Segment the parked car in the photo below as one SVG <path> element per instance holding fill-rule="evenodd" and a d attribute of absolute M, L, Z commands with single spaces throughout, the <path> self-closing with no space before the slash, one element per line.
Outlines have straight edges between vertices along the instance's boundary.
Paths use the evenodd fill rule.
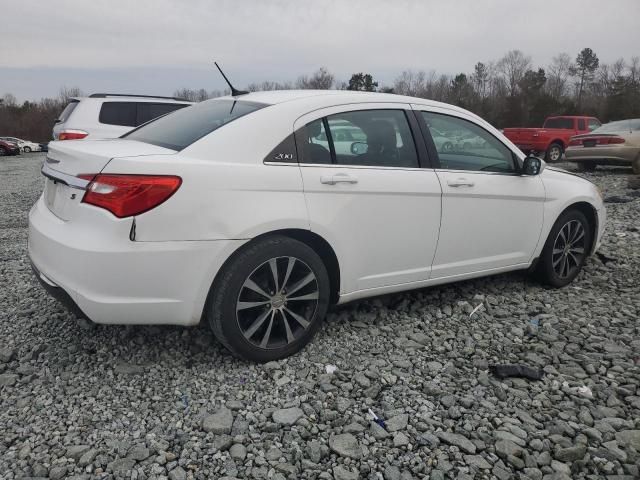
<path fill-rule="evenodd" d="M 176 97 L 159 97 L 151 96 L 97 93 L 86 97 L 72 98 L 60 115 L 53 128 L 53 140 L 60 140 L 112 138 L 117 138 L 138 126 L 158 117 L 188 106 L 193 103 Z"/>
<path fill-rule="evenodd" d="M 599 127 L 601 123 L 597 118 L 585 116 L 553 116 L 547 118 L 541 128 L 505 128 L 502 133 L 525 153 L 544 154 L 546 160 L 552 162 L 559 161 L 568 145 L 571 137 L 577 134 L 587 133 Z"/>
<path fill-rule="evenodd" d="M 19 155 L 20 153 L 20 149 L 17 144 L 7 141 L 0 139 L 0 156 Z"/>
<path fill-rule="evenodd" d="M 0 137 L 0 140 L 2 140 L 17 144 L 21 152 L 27 153 L 40 151 L 40 144 L 36 143 L 30 141 L 24 140 L 14 137 Z"/>
<path fill-rule="evenodd" d="M 578 135 L 571 138 L 566 153 L 567 161 L 576 162 L 580 171 L 593 171 L 598 164 L 617 165 L 631 165 L 635 173 L 640 174 L 640 119 L 631 119 L 612 122 L 603 125 L 589 134 Z"/>
<path fill-rule="evenodd" d="M 29 255 L 37 277 L 48 291 L 67 302 L 74 311 L 98 323 L 194 325 L 206 321 L 220 341 L 235 354 L 258 362 L 282 358 L 300 350 L 319 329 L 330 304 L 516 270 L 531 269 L 554 288 L 570 284 L 601 241 L 606 215 L 598 188 L 583 178 L 546 166 L 540 158 L 528 157 L 491 125 L 464 109 L 423 99 L 385 94 L 342 91 L 259 92 L 209 100 L 146 124 L 119 139 L 75 142 L 53 141 L 41 170 L 46 178 L 44 192 L 29 213 Z M 464 130 L 485 140 L 481 153 L 436 149 L 431 130 L 444 134 Z M 333 125 L 349 126 L 367 149 L 344 149 L 341 154 L 314 141 Z"/>
<path fill-rule="evenodd" d="M 42 143 L 40 144 L 40 148 L 42 152 L 48 152 L 48 142 L 46 143 Z"/>

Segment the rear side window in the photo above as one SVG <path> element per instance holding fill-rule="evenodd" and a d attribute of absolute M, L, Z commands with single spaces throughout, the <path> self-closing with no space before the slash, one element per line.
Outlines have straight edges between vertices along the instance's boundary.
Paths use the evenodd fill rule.
<path fill-rule="evenodd" d="M 151 120 L 174 111 L 189 106 L 186 104 L 156 103 L 141 102 L 137 104 L 137 118 L 136 127 Z"/>
<path fill-rule="evenodd" d="M 80 102 L 77 100 L 71 100 L 69 104 L 65 107 L 59 116 L 58 119 L 59 122 L 66 122 L 66 121 L 77 106 Z"/>
<path fill-rule="evenodd" d="M 574 124 L 573 119 L 569 118 L 552 118 L 545 121 L 543 128 L 556 129 L 574 129 Z"/>
<path fill-rule="evenodd" d="M 260 103 L 236 100 L 210 100 L 176 111 L 170 115 L 158 119 L 126 134 L 121 137 L 156 145 L 175 150 L 181 150 L 208 134 L 238 118 L 256 111 L 268 105 Z"/>
<path fill-rule="evenodd" d="M 137 102 L 104 102 L 101 107 L 99 118 L 100 123 L 113 125 L 133 127 L 136 127 L 137 109 Z"/>
<path fill-rule="evenodd" d="M 591 131 L 592 131 L 601 126 L 601 123 L 597 120 L 592 118 L 588 120 L 588 130 Z"/>

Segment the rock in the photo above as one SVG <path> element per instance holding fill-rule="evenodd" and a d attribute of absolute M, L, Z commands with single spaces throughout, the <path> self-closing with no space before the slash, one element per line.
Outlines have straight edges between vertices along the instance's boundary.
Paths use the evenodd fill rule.
<path fill-rule="evenodd" d="M 616 433 L 615 436 L 616 439 L 619 444 L 627 446 L 631 446 L 638 452 L 640 452 L 640 430 L 623 430 Z"/>
<path fill-rule="evenodd" d="M 144 368 L 141 366 L 133 364 L 126 362 L 120 361 L 115 365 L 114 370 L 115 373 L 123 375 L 133 375 L 140 374 L 144 372 Z"/>
<path fill-rule="evenodd" d="M 386 438 L 390 435 L 385 429 L 378 424 L 374 422 L 371 422 L 369 430 L 369 432 L 372 436 L 378 440 L 382 440 Z"/>
<path fill-rule="evenodd" d="M 436 434 L 439 439 L 443 442 L 448 444 L 457 446 L 461 450 L 466 453 L 471 454 L 476 454 L 476 446 L 472 442 L 462 435 L 454 433 L 448 432 L 437 432 Z"/>
<path fill-rule="evenodd" d="M 322 458 L 322 447 L 319 442 L 314 440 L 308 443 L 306 452 L 310 460 L 314 463 L 319 463 Z"/>
<path fill-rule="evenodd" d="M 7 347 L 3 347 L 1 348 L 0 349 L 0 362 L 3 363 L 8 363 L 14 358 L 15 354 L 15 349 Z"/>
<path fill-rule="evenodd" d="M 304 416 L 304 412 L 299 408 L 294 407 L 290 408 L 280 409 L 273 412 L 272 417 L 275 422 L 279 424 L 290 426 L 295 424 L 298 420 Z"/>
<path fill-rule="evenodd" d="M 394 447 L 398 447 L 405 446 L 409 444 L 409 439 L 404 433 L 400 432 L 399 432 L 394 435 L 393 441 Z"/>
<path fill-rule="evenodd" d="M 127 457 L 131 458 L 138 461 L 143 461 L 151 455 L 150 451 L 143 445 L 136 445 L 127 453 Z"/>
<path fill-rule="evenodd" d="M 230 456 L 235 460 L 243 461 L 246 457 L 247 453 L 246 447 L 243 446 L 245 445 L 239 444 L 235 444 L 233 445 L 232 445 L 229 451 L 230 452 Z"/>
<path fill-rule="evenodd" d="M 217 449 L 221 451 L 226 451 L 232 446 L 233 442 L 233 438 L 229 435 L 221 434 L 223 435 L 218 435 L 214 438 L 213 442 L 213 446 Z"/>
<path fill-rule="evenodd" d="M 68 447 L 66 451 L 65 456 L 72 459 L 77 462 L 81 458 L 83 454 L 90 450 L 90 445 L 77 445 L 75 446 Z"/>
<path fill-rule="evenodd" d="M 491 465 L 481 456 L 477 455 L 464 455 L 464 459 L 467 465 L 474 467 L 478 469 L 492 469 Z"/>
<path fill-rule="evenodd" d="M 389 419 L 385 422 L 388 432 L 394 432 L 405 429 L 407 427 L 409 415 L 407 414 L 400 414 L 402 415 L 397 415 Z"/>
<path fill-rule="evenodd" d="M 360 459 L 362 456 L 362 450 L 357 440 L 353 435 L 347 433 L 345 434 L 334 435 L 329 438 L 329 448 L 339 455 L 355 459 Z"/>
<path fill-rule="evenodd" d="M 495 443 L 494 449 L 497 455 L 504 460 L 505 459 L 510 456 L 517 457 L 522 456 L 523 448 L 515 443 L 509 440 L 500 440 Z"/>
<path fill-rule="evenodd" d="M 115 473 L 118 472 L 126 472 L 132 470 L 136 463 L 134 459 L 128 458 L 121 458 L 114 460 L 107 465 L 107 471 Z"/>
<path fill-rule="evenodd" d="M 204 417 L 202 423 L 202 429 L 206 432 L 210 432 L 216 434 L 230 434 L 233 423 L 233 416 L 232 411 L 225 407 L 222 407 L 215 413 Z"/>
<path fill-rule="evenodd" d="M 79 467 L 85 467 L 93 462 L 99 452 L 95 449 L 90 449 L 81 455 L 77 462 Z"/>
<path fill-rule="evenodd" d="M 168 476 L 169 480 L 186 480 L 187 476 L 186 472 L 182 467 L 178 466 L 177 467 L 170 471 Z"/>
<path fill-rule="evenodd" d="M 14 374 L 4 373 L 0 375 L 0 387 L 3 386 L 11 386 L 15 385 L 17 381 L 18 375 Z"/>
<path fill-rule="evenodd" d="M 571 462 L 579 460 L 583 458 L 586 453 L 586 445 L 576 445 L 574 446 L 560 449 L 555 452 L 554 457 L 558 460 L 562 462 Z"/>
<path fill-rule="evenodd" d="M 336 466 L 333 470 L 333 476 L 335 480 L 358 480 L 359 476 L 358 473 L 350 471 L 345 468 L 341 466 Z"/>
<path fill-rule="evenodd" d="M 391 465 L 390 465 L 385 468 L 384 473 L 384 480 L 401 480 L 401 474 L 400 470 L 397 466 Z"/>
<path fill-rule="evenodd" d="M 52 480 L 60 480 L 64 478 L 66 476 L 67 472 L 67 467 L 65 466 L 53 466 L 49 471 L 49 478 Z"/>

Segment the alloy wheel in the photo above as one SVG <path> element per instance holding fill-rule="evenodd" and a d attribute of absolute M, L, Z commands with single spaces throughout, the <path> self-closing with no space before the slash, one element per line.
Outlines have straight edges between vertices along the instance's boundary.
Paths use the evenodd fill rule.
<path fill-rule="evenodd" d="M 570 277 L 581 265 L 586 253 L 585 234 L 585 230 L 583 224 L 577 220 L 571 220 L 564 225 L 559 231 L 554 242 L 552 253 L 552 265 L 555 273 L 562 279 Z"/>
<path fill-rule="evenodd" d="M 300 338 L 315 319 L 319 298 L 319 288 L 316 275 L 307 264 L 298 258 L 288 256 L 272 258 L 258 266 L 247 278 L 241 288 L 236 304 L 236 318 L 244 339 L 261 349 L 271 349 L 283 347 Z"/>
<path fill-rule="evenodd" d="M 560 148 L 558 147 L 553 147 L 549 152 L 549 157 L 550 161 L 555 162 L 560 160 L 562 153 Z"/>

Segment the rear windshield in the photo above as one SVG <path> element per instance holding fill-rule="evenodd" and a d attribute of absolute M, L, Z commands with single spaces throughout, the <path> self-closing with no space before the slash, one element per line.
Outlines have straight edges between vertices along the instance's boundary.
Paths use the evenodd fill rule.
<path fill-rule="evenodd" d="M 80 102 L 77 100 L 71 100 L 70 102 L 64 109 L 59 116 L 58 119 L 59 122 L 65 122 L 69 117 L 78 104 Z"/>
<path fill-rule="evenodd" d="M 571 118 L 553 118 L 545 121 L 543 128 L 556 129 L 574 129 L 574 120 Z"/>
<path fill-rule="evenodd" d="M 229 100 L 211 100 L 200 103 L 189 108 L 181 109 L 167 116 L 161 117 L 126 134 L 121 138 L 127 138 L 175 150 L 181 150 L 220 127 L 238 118 L 267 106 L 266 104 L 245 101 Z"/>
<path fill-rule="evenodd" d="M 598 134 L 603 133 L 611 133 L 629 131 L 635 131 L 640 130 L 640 119 L 632 119 L 628 120 L 616 121 L 605 124 L 594 130 L 590 133 Z"/>

